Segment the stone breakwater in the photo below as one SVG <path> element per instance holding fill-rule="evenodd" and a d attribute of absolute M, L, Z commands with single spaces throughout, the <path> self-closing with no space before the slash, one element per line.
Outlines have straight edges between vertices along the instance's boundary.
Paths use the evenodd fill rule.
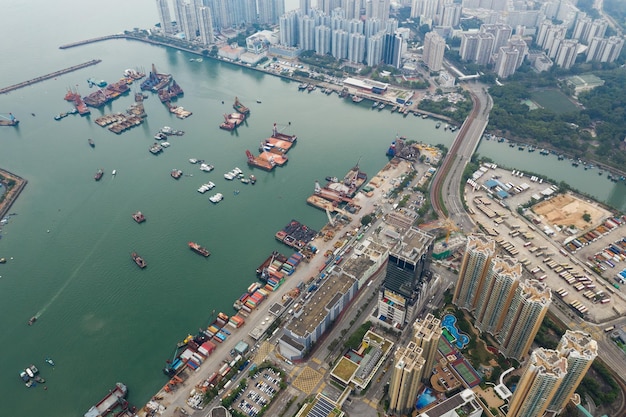
<path fill-rule="evenodd" d="M 3 218 L 7 213 L 22 191 L 28 181 L 16 175 L 5 170 L 0 169 L 0 181 L 7 190 L 0 202 L 0 218 Z M 9 187 L 8 183 L 12 180 L 15 183 Z"/>

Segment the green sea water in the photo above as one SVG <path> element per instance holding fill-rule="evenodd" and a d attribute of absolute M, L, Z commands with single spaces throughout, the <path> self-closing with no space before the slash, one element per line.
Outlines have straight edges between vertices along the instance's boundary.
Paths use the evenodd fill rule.
<path fill-rule="evenodd" d="M 0 129 L 0 166 L 27 179 L 29 183 L 11 210 L 10 222 L 1 229 L 0 256 L 10 260 L 0 267 L 0 384 L 0 415 L 28 416 L 42 414 L 52 417 L 81 415 L 120 380 L 129 386 L 131 402 L 141 406 L 167 381 L 160 370 L 174 352 L 175 343 L 208 322 L 213 310 L 232 313 L 232 303 L 254 279 L 254 270 L 273 249 L 290 255 L 289 249 L 276 242 L 273 234 L 293 218 L 318 230 L 326 222 L 326 214 L 305 204 L 306 197 L 312 193 L 315 180 L 344 175 L 356 162 L 371 178 L 387 161 L 385 150 L 397 135 L 449 147 L 454 136 L 431 121 L 371 110 L 367 101 L 357 105 L 333 95 L 298 92 L 296 83 L 215 61 L 189 62 L 189 55 L 173 50 L 119 39 L 68 50 L 57 49 L 61 44 L 136 27 L 147 27 L 158 19 L 153 1 L 108 2 L 105 10 L 85 2 L 65 0 L 52 3 L 36 1 L 28 7 L 6 1 L 0 23 L 21 42 L 6 45 L 13 59 L 0 61 L 0 83 L 2 87 L 96 58 L 102 63 L 0 96 L 0 113 L 13 112 L 21 121 L 19 127 Z M 83 118 L 75 114 L 56 122 L 52 116 L 71 108 L 62 98 L 70 86 L 88 94 L 87 78 L 115 82 L 126 68 L 149 68 L 153 62 L 160 72 L 171 73 L 186 93 L 177 103 L 194 113 L 187 120 L 177 120 L 153 94 L 144 102 L 148 116 L 144 124 L 118 136 L 93 123 L 98 115 L 125 110 L 133 101 L 132 93 Z M 563 164 L 555 172 L 538 154 L 516 153 L 504 145 L 487 142 L 478 151 L 504 164 L 556 176 L 563 172 L 601 198 L 612 199 L 614 184 Z M 256 151 L 262 139 L 269 136 L 274 122 L 286 133 L 298 134 L 298 144 L 290 151 L 287 165 L 270 173 L 247 168 L 245 150 Z M 230 113 L 235 95 L 252 110 L 246 124 L 233 133 L 218 129 L 223 113 Z M 155 133 L 165 125 L 185 131 L 185 136 L 169 138 L 172 145 L 157 157 L 147 152 Z M 48 389 L 26 389 L 19 379 L 18 372 L 32 362 L 40 368 Z M 237 166 L 259 178 L 255 186 L 226 181 L 222 174 Z M 196 241 L 212 251 L 208 260 L 188 250 L 187 241 Z M 188 162 L 189 158 L 204 159 L 216 168 L 207 174 Z M 149 263 L 145 270 L 138 269 L 129 256 L 135 250 Z M 44 36 L 27 31 L 23 22 L 50 30 Z M 225 200 L 215 206 L 207 201 L 212 192 L 223 192 Z M 135 224 L 130 215 L 139 209 L 148 217 L 144 224 Z M 202 196 L 195 190 L 209 180 L 218 186 Z M 182 169 L 185 175 L 178 182 L 169 176 L 172 169 Z M 99 167 L 106 172 L 99 183 L 92 178 Z M 42 359 L 51 356 L 58 365 L 52 369 Z M 32 327 L 26 321 L 35 314 L 40 318 Z M 95 148 L 88 146 L 87 139 L 93 137 Z"/>

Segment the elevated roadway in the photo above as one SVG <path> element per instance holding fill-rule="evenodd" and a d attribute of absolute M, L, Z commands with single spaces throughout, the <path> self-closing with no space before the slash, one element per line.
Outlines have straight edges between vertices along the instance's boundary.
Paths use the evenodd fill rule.
<path fill-rule="evenodd" d="M 478 145 L 488 123 L 488 117 L 493 103 L 483 84 L 471 83 L 465 88 L 470 92 L 474 106 L 472 111 L 463 124 L 434 178 L 430 191 L 430 198 L 432 206 L 439 217 L 443 218 L 447 217 L 454 221 L 461 230 L 468 232 L 473 229 L 474 223 L 464 208 L 460 191 L 463 171 L 474 153 Z"/>

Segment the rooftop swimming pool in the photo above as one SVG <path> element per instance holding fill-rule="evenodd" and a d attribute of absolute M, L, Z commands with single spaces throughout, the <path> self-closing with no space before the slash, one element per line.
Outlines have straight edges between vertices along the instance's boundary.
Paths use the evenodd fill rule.
<path fill-rule="evenodd" d="M 431 388 L 426 388 L 423 393 L 419 395 L 416 403 L 416 407 L 418 410 L 425 407 L 430 404 L 437 400 L 437 398 L 433 393 Z"/>
<path fill-rule="evenodd" d="M 466 334 L 462 333 L 457 329 L 456 324 L 457 318 L 450 314 L 446 314 L 443 318 L 442 322 L 442 326 L 450 333 L 455 340 L 451 340 L 450 342 L 455 344 L 458 349 L 462 349 L 469 343 L 469 338 Z"/>

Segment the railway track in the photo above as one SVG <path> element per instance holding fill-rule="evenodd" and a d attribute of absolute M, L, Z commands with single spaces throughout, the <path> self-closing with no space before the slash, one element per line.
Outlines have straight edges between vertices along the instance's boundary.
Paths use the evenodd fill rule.
<path fill-rule="evenodd" d="M 446 209 L 443 200 L 443 186 L 453 164 L 456 160 L 459 147 L 464 140 L 471 125 L 481 110 L 480 103 L 474 93 L 470 93 L 473 103 L 473 107 L 472 111 L 461 127 L 457 136 L 443 162 L 436 174 L 431 187 L 430 197 L 432 206 L 438 217 L 443 218 L 447 217 Z M 456 163 L 462 163 L 460 161 Z"/>

